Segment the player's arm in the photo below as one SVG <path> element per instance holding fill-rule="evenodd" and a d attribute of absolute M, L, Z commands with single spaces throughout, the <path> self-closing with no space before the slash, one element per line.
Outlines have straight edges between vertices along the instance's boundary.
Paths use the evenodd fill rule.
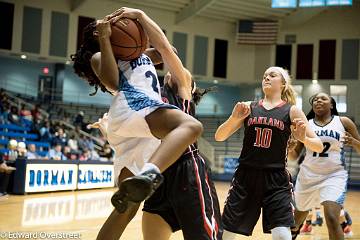
<path fill-rule="evenodd" d="M 190 72 L 185 69 L 180 59 L 174 52 L 171 45 L 160 27 L 148 16 L 142 11 L 138 9 L 127 8 L 123 7 L 118 10 L 112 14 L 114 17 L 111 21 L 115 22 L 122 18 L 126 18 L 137 19 L 140 23 L 149 37 L 150 44 L 156 48 L 160 53 L 164 62 L 168 67 L 170 72 L 174 78 L 175 81 L 177 81 L 178 95 L 182 98 L 186 100 L 191 100 L 191 81 L 192 81 Z"/>
<path fill-rule="evenodd" d="M 250 102 L 239 102 L 234 106 L 233 111 L 229 118 L 221 125 L 220 125 L 216 131 L 215 136 L 215 140 L 218 141 L 224 141 L 227 139 L 234 133 L 243 126 L 244 121 L 246 118 L 250 113 Z"/>
<path fill-rule="evenodd" d="M 110 41 L 111 31 L 110 22 L 105 19 L 99 20 L 97 22 L 95 35 L 97 35 L 100 47 L 100 51 L 92 56 L 91 61 L 91 66 L 93 70 L 102 83 L 110 90 L 114 91 L 118 90 L 119 74 L 119 70 L 112 50 Z"/>
<path fill-rule="evenodd" d="M 160 53 L 154 48 L 147 48 L 144 53 L 146 55 L 150 58 L 154 65 L 157 65 L 163 63 L 163 60 Z"/>
<path fill-rule="evenodd" d="M 294 147 L 288 148 L 288 160 L 293 161 L 293 160 L 297 160 L 299 157 L 302 150 L 304 146 L 304 144 L 299 141 L 296 141 L 296 145 Z"/>
<path fill-rule="evenodd" d="M 344 139 L 344 144 L 350 146 L 354 148 L 359 155 L 360 153 L 360 138 L 359 133 L 356 126 L 352 120 L 347 117 L 340 117 L 341 121 L 343 124 L 346 131 Z"/>
<path fill-rule="evenodd" d="M 87 125 L 87 127 L 88 129 L 95 128 L 99 129 L 103 136 L 107 139 L 107 135 L 108 121 L 108 113 L 104 113 L 103 117 L 98 119 L 98 121 Z"/>
<path fill-rule="evenodd" d="M 150 58 L 154 65 L 157 65 L 163 63 L 163 60 L 161 55 L 159 51 L 158 51 L 154 48 L 147 48 L 144 53 L 146 55 Z M 172 46 L 173 51 L 176 53 L 177 53 L 177 52 L 176 48 Z"/>
<path fill-rule="evenodd" d="M 296 106 L 292 106 L 290 110 L 290 118 L 293 124 L 291 127 L 292 129 L 292 133 L 296 140 L 297 140 L 303 143 L 305 147 L 309 149 L 314 152 L 322 152 L 323 150 L 323 146 L 322 142 L 318 136 L 316 136 L 315 132 L 310 128 L 309 123 L 305 116 L 305 115 L 302 110 L 298 109 Z"/>

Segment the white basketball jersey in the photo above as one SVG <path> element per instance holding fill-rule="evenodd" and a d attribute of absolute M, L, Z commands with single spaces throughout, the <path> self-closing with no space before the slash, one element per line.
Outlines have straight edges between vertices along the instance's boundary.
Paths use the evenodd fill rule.
<path fill-rule="evenodd" d="M 343 138 L 345 135 L 345 129 L 341 121 L 339 116 L 333 116 L 331 122 L 324 126 L 320 126 L 315 123 L 313 119 L 309 120 L 310 127 L 313 129 L 317 136 L 322 140 L 324 147 L 323 151 L 320 153 L 313 152 L 308 149 L 306 151 L 306 155 L 303 163 L 304 167 L 317 173 L 322 173 L 326 174 L 340 170 L 344 170 L 345 166 L 345 161 L 343 149 Z"/>
<path fill-rule="evenodd" d="M 141 54 L 140 57 L 131 61 L 123 61 L 119 60 L 118 64 L 120 71 L 120 76 L 119 91 L 130 92 L 128 98 L 132 95 L 130 93 L 141 92 L 151 99 L 158 100 L 161 102 L 160 86 L 157 75 L 156 70 L 150 58 L 146 54 Z"/>

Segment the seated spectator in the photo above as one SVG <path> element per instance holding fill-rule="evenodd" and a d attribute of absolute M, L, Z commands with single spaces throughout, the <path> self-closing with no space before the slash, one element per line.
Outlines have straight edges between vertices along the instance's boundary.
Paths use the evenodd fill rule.
<path fill-rule="evenodd" d="M 15 139 L 11 139 L 8 144 L 8 148 L 9 150 L 6 156 L 3 156 L 6 158 L 3 160 L 11 161 L 15 161 L 17 159 L 18 155 L 17 147 L 18 143 Z"/>
<path fill-rule="evenodd" d="M 32 121 L 32 116 L 31 111 L 30 111 L 25 108 L 25 104 L 21 104 L 20 115 L 22 117 L 25 119 L 30 120 L 28 121 Z"/>
<path fill-rule="evenodd" d="M 114 152 L 110 146 L 111 145 L 107 142 L 106 142 L 103 147 L 101 151 L 99 152 L 99 156 L 102 158 L 104 158 L 108 160 L 112 160 L 113 156 L 114 156 Z"/>
<path fill-rule="evenodd" d="M 7 195 L 7 190 L 11 174 L 12 171 L 16 170 L 15 168 L 7 165 L 4 160 L 2 154 L 0 154 L 0 198 L 2 197 L 6 197 Z"/>
<path fill-rule="evenodd" d="M 42 141 L 47 142 L 51 142 L 52 140 L 52 135 L 50 131 L 51 131 L 50 127 L 50 123 L 49 121 L 45 121 L 43 126 L 41 127 L 39 131 L 40 139 Z"/>
<path fill-rule="evenodd" d="M 91 153 L 91 160 L 100 160 L 100 157 L 97 151 L 95 150 L 90 151 Z"/>
<path fill-rule="evenodd" d="M 75 134 L 73 133 L 72 132 L 68 140 L 68 145 L 72 151 L 77 152 L 79 151 L 78 142 L 76 138 L 75 139 Z"/>
<path fill-rule="evenodd" d="M 36 151 L 36 145 L 34 144 L 28 144 L 28 150 L 26 154 L 26 158 L 30 160 L 33 159 L 42 159 L 42 158 Z"/>
<path fill-rule="evenodd" d="M 18 142 L 17 147 L 18 157 L 26 157 L 27 150 L 26 148 L 26 144 L 23 142 Z"/>
<path fill-rule="evenodd" d="M 83 111 L 79 111 L 79 112 L 76 117 L 73 124 L 76 126 L 79 126 L 82 130 L 84 126 L 84 113 Z"/>
<path fill-rule="evenodd" d="M 67 160 L 67 157 L 63 154 L 61 150 L 62 150 L 62 145 L 58 143 L 58 144 L 55 145 L 53 149 L 50 149 L 50 150 L 47 157 L 51 160 Z"/>
<path fill-rule="evenodd" d="M 84 151 L 86 149 L 90 149 L 92 152 L 94 149 L 94 144 L 91 138 L 84 135 L 82 135 L 80 139 L 78 141 L 79 148 L 83 150 Z"/>
<path fill-rule="evenodd" d="M 10 113 L 10 108 L 8 103 L 6 101 L 3 105 L 3 110 L 1 114 L 1 123 L 5 124 L 9 122 L 8 118 Z"/>
<path fill-rule="evenodd" d="M 68 160 L 78 160 L 78 153 L 72 150 L 69 146 L 65 146 L 63 150 L 63 154 L 67 157 Z"/>
<path fill-rule="evenodd" d="M 19 115 L 18 114 L 18 108 L 16 106 L 12 106 L 10 109 L 10 113 L 8 115 L 8 119 L 10 123 L 15 124 L 19 126 L 23 125 L 21 123 L 21 119 Z"/>
<path fill-rule="evenodd" d="M 40 105 L 38 104 L 36 105 L 35 105 L 33 110 L 31 110 L 31 113 L 33 121 L 35 121 L 39 119 L 40 120 L 42 120 L 42 118 L 40 110 Z"/>
<path fill-rule="evenodd" d="M 67 141 L 66 134 L 64 132 L 63 128 L 59 128 L 55 134 L 55 136 L 52 140 L 52 145 L 54 146 L 58 144 L 59 144 L 63 147 L 67 145 Z"/>

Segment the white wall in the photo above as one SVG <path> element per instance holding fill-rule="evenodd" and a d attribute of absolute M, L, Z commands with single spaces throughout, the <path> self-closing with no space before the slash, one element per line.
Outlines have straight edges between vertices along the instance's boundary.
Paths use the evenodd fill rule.
<path fill-rule="evenodd" d="M 167 35 L 171 43 L 173 32 L 183 32 L 188 34 L 187 65 L 190 70 L 192 70 L 193 62 L 193 47 L 194 35 L 199 35 L 209 37 L 208 71 L 206 76 L 200 76 L 204 79 L 213 79 L 212 74 L 213 73 L 214 39 L 216 38 L 228 40 L 228 57 L 227 78 L 225 82 L 233 84 L 257 82 L 267 66 L 274 64 L 275 52 L 275 48 L 271 47 L 240 45 L 235 44 L 235 32 L 236 28 L 235 24 L 220 21 L 202 17 L 194 17 L 186 20 L 175 26 L 175 13 L 153 9 L 143 8 L 161 27 L 167 31 Z M 304 13 L 311 12 L 311 9 L 300 9 L 283 20 L 279 35 L 278 42 L 283 44 L 285 34 L 297 34 L 297 43 L 314 43 L 314 71 L 317 71 L 318 47 L 318 43 L 320 39 L 337 39 L 336 72 L 336 77 L 338 80 L 340 75 L 341 45 L 341 39 L 346 38 L 360 38 L 360 29 L 357 25 L 360 21 L 360 7 L 358 5 L 353 7 L 331 8 L 327 8 L 319 13 L 312 14 L 313 17 L 304 18 Z M 43 26 L 41 50 L 41 56 L 53 58 L 48 55 L 50 34 L 50 15 L 52 10 L 68 13 L 70 14 L 68 56 L 75 51 L 77 36 L 77 23 L 79 15 L 91 17 L 100 18 L 118 8 L 123 6 L 120 2 L 110 1 L 87 0 L 74 11 L 70 13 L 70 1 L 26 0 L 4 0 L 15 4 L 14 30 L 13 37 L 13 52 L 20 52 L 21 45 L 22 19 L 23 5 L 29 6 L 38 7 L 43 9 Z M 294 75 L 296 63 L 293 60 L 292 72 Z M 65 59 L 59 58 L 55 59 L 64 63 Z M 136 5 L 126 4 L 131 7 L 136 7 Z M 296 54 L 295 45 L 292 52 Z"/>
<path fill-rule="evenodd" d="M 302 21 L 301 17 L 298 17 L 298 22 L 295 15 L 290 24 L 288 23 L 288 19 L 292 17 L 291 15 L 282 21 L 282 26 L 278 38 L 280 43 L 284 43 L 286 34 L 295 34 L 296 36 L 297 43 L 302 44 L 314 44 L 313 71 L 318 73 L 319 45 L 319 40 L 336 40 L 336 57 L 335 80 L 339 80 L 341 77 L 342 39 L 360 39 L 360 28 L 358 24 L 360 23 L 360 5 L 358 4 L 352 7 L 337 7 L 325 8 L 315 16 L 306 21 Z M 291 72 L 295 77 L 296 69 L 296 44 L 293 44 L 293 59 Z M 306 12 L 306 9 L 302 10 Z"/>

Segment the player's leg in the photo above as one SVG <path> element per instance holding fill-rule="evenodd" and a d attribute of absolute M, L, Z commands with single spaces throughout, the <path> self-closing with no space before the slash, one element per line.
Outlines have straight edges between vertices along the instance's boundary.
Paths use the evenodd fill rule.
<path fill-rule="evenodd" d="M 315 222 L 312 223 L 313 226 L 319 225 L 317 226 L 322 226 L 323 222 L 323 219 L 321 215 L 321 208 L 319 207 L 315 207 L 315 214 L 316 218 Z"/>
<path fill-rule="evenodd" d="M 340 224 L 343 230 L 345 238 L 346 237 L 351 237 L 353 236 L 352 227 L 351 229 L 352 221 L 351 217 L 348 212 L 343 209 L 342 208 L 340 215 Z"/>
<path fill-rule="evenodd" d="M 324 206 L 324 212 L 326 223 L 328 229 L 329 237 L 330 240 L 339 240 L 344 239 L 344 235 L 341 227 L 339 224 L 339 218 L 341 209 L 341 205 L 335 202 L 331 201 L 326 201 L 321 204 Z"/>
<path fill-rule="evenodd" d="M 191 240 L 194 239 L 209 240 L 218 239 L 222 239 L 222 229 L 220 209 L 215 187 L 209 176 L 205 160 L 198 154 L 198 149 L 183 156 L 176 164 L 178 166 L 176 170 L 173 174 L 172 186 L 174 186 L 169 192 L 169 197 L 172 204 L 174 213 L 177 217 L 179 225 L 183 233 L 183 238 Z M 172 165 L 169 169 L 173 169 Z M 185 204 L 187 208 L 183 208 Z"/>
<path fill-rule="evenodd" d="M 162 141 L 159 147 L 152 156 L 148 162 L 155 164 L 160 170 L 162 172 L 175 162 L 180 157 L 187 147 L 196 141 L 201 134 L 203 129 L 202 125 L 199 121 L 187 114 L 181 111 L 173 109 L 167 109 L 161 108 L 146 116 L 146 120 L 153 135 L 162 140 Z"/>
<path fill-rule="evenodd" d="M 292 236 L 291 237 L 291 232 L 290 227 L 276 227 L 272 229 L 271 228 L 272 239 L 275 240 L 291 240 Z"/>
<path fill-rule="evenodd" d="M 308 215 L 309 211 L 300 211 L 296 209 L 294 213 L 295 226 L 292 228 L 291 229 L 292 239 L 296 239 L 296 238 L 298 235 L 299 234 L 304 222 Z"/>
<path fill-rule="evenodd" d="M 113 198 L 117 206 L 118 211 L 123 212 L 126 208 L 127 201 L 140 202 L 149 197 L 158 187 L 162 183 L 163 178 L 159 171 L 162 172 L 175 162 L 182 154 L 188 146 L 195 142 L 202 132 L 202 124 L 194 118 L 183 112 L 175 109 L 159 108 L 145 117 L 147 123 L 153 135 L 154 136 L 162 140 L 160 145 L 138 175 L 125 179 L 120 185 L 120 189 L 117 195 Z"/>
<path fill-rule="evenodd" d="M 138 209 L 140 205 L 139 203 L 129 203 L 129 207 L 127 209 L 124 213 L 120 213 L 114 209 L 106 221 L 101 228 L 97 237 L 97 240 L 118 240 L 122 234 L 128 224 L 133 218 L 135 216 Z M 118 182 L 120 182 L 125 178 L 133 176 L 133 175 L 127 168 L 123 168 L 120 173 L 119 177 L 118 178 Z"/>
<path fill-rule="evenodd" d="M 264 188 L 263 205 L 263 229 L 264 233 L 272 233 L 272 238 L 275 240 L 291 240 L 291 233 L 290 228 L 294 226 L 293 206 L 292 201 L 292 187 L 290 175 L 288 174 L 287 170 L 283 169 L 284 170 L 268 171 L 264 171 L 264 183 L 263 190 Z"/>
<path fill-rule="evenodd" d="M 143 212 L 142 221 L 143 240 L 168 240 L 172 234 L 172 230 L 170 226 L 160 215 L 147 212 Z"/>
<path fill-rule="evenodd" d="M 234 235 L 225 232 L 240 234 L 247 236 L 251 236 L 254 228 L 259 218 L 261 211 L 263 191 L 263 176 L 262 171 L 254 169 L 242 167 L 239 167 L 236 171 L 232 180 L 231 186 L 227 197 L 222 215 L 222 221 L 224 229 L 224 240 L 233 239 Z"/>
<path fill-rule="evenodd" d="M 300 231 L 301 234 L 311 234 L 312 232 L 312 222 L 313 212 L 314 211 L 310 210 L 305 220 L 305 224 L 304 222 L 303 226 Z"/>

